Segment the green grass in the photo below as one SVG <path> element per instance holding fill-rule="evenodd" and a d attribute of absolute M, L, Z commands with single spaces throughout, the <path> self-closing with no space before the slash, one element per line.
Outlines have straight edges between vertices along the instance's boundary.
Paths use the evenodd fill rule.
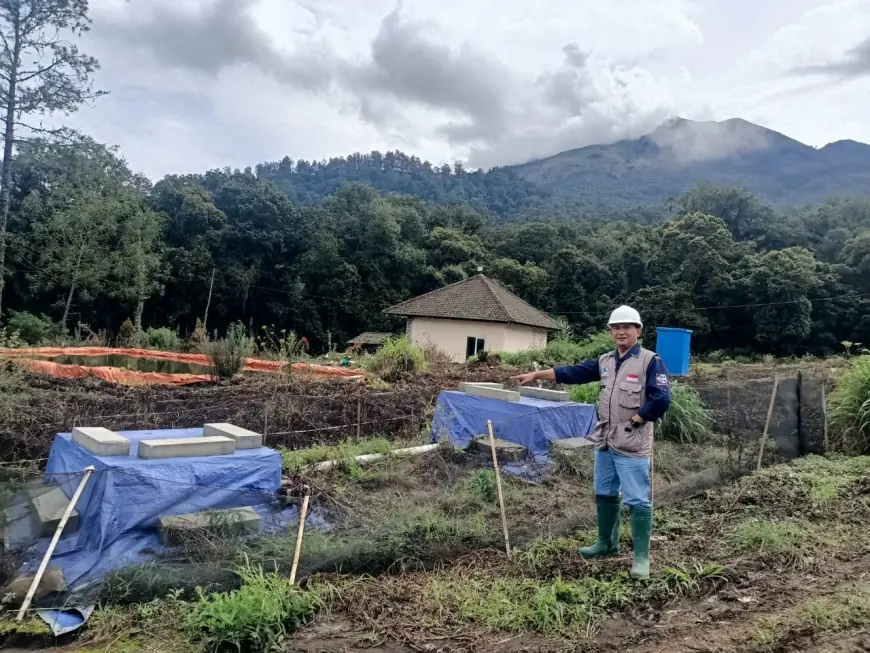
<path fill-rule="evenodd" d="M 240 650 L 268 651 L 277 649 L 291 633 L 311 620 L 323 605 L 323 589 L 319 587 L 310 587 L 303 589 L 288 583 L 287 579 L 279 575 L 265 572 L 260 567 L 246 566 L 237 570 L 244 583 L 240 589 L 229 592 L 209 594 L 201 591 L 198 599 L 192 606 L 186 622 L 187 629 L 192 637 L 202 642 L 207 650 L 218 650 L 230 647 Z"/>
<path fill-rule="evenodd" d="M 712 434 L 713 421 L 710 412 L 704 408 L 698 392 L 689 386 L 672 381 L 671 388 L 671 403 L 669 409 L 656 425 L 656 437 L 660 439 L 683 443 L 703 443 L 708 441 Z"/>
<path fill-rule="evenodd" d="M 503 363 L 508 365 L 529 367 L 536 363 L 544 367 L 551 367 L 557 365 L 574 364 L 597 357 L 615 348 L 610 336 L 609 332 L 601 332 L 580 341 L 561 339 L 552 340 L 542 349 L 511 353 L 500 352 L 500 358 Z"/>
<path fill-rule="evenodd" d="M 854 359 L 845 373 L 840 377 L 834 390 L 829 397 L 829 407 L 831 442 L 835 450 L 841 450 L 848 453 L 870 453 L 870 356 L 865 355 Z"/>
<path fill-rule="evenodd" d="M 600 382 L 594 382 L 581 385 L 572 386 L 570 389 L 570 397 L 573 402 L 588 404 L 597 406 L 600 392 Z"/>
<path fill-rule="evenodd" d="M 329 460 L 342 460 L 348 468 L 356 468 L 355 458 L 361 455 L 378 453 L 383 454 L 389 454 L 391 450 L 391 443 L 384 438 L 372 438 L 356 441 L 347 440 L 335 445 L 322 445 L 301 449 L 291 449 L 281 448 L 281 452 L 284 470 L 289 473 L 296 472 L 312 464 Z"/>
<path fill-rule="evenodd" d="M 417 345 L 411 343 L 405 336 L 389 338 L 380 349 L 368 360 L 368 370 L 386 381 L 395 381 L 405 376 L 426 371 L 429 367 L 423 349 Z"/>
<path fill-rule="evenodd" d="M 768 554 L 776 556 L 798 556 L 811 550 L 816 541 L 815 535 L 810 529 L 808 525 L 792 521 L 765 521 L 757 519 L 748 519 L 737 524 L 726 538 L 728 544 L 734 552 L 748 554 Z"/>

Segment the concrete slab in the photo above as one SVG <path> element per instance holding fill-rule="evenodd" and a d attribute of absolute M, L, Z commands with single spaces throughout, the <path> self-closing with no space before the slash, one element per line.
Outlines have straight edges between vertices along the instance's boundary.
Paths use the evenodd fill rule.
<path fill-rule="evenodd" d="M 26 492 L 20 492 L 12 497 L 5 511 L 0 512 L 0 522 L 3 526 L 3 547 L 6 552 L 20 552 L 32 546 L 40 537 L 40 526 L 37 522 L 31 503 L 31 496 Z"/>
<path fill-rule="evenodd" d="M 473 386 L 488 387 L 496 389 L 503 389 L 505 384 L 499 383 L 492 383 L 466 382 L 461 382 L 458 389 L 462 392 L 466 392 L 468 387 Z"/>
<path fill-rule="evenodd" d="M 192 438 L 177 438 L 150 440 L 141 440 L 138 445 L 138 457 L 148 459 L 162 459 L 178 457 L 194 457 L 224 455 L 232 455 L 235 450 L 235 441 L 231 438 L 220 436 Z"/>
<path fill-rule="evenodd" d="M 160 517 L 158 525 L 158 532 L 162 542 L 166 546 L 179 543 L 184 537 L 199 534 L 207 536 L 211 534 L 235 536 L 243 533 L 261 530 L 261 518 L 254 509 L 249 507 L 241 507 L 234 509 Z"/>
<path fill-rule="evenodd" d="M 479 396 L 487 398 L 508 401 L 519 402 L 521 397 L 519 392 L 482 386 L 470 385 L 465 392 L 468 396 Z"/>
<path fill-rule="evenodd" d="M 575 437 L 550 441 L 550 447 L 552 451 L 570 452 L 582 450 L 587 450 L 592 451 L 594 448 L 594 444 L 590 439 L 582 437 Z"/>
<path fill-rule="evenodd" d="M 98 456 L 129 456 L 131 443 L 128 439 L 110 430 L 100 427 L 74 427 L 72 434 L 72 439 L 75 443 Z"/>
<path fill-rule="evenodd" d="M 205 424 L 203 428 L 203 437 L 210 437 L 219 436 L 231 438 L 235 441 L 235 449 L 248 449 L 259 448 L 263 446 L 263 435 L 228 423 L 213 423 L 211 424 Z"/>
<path fill-rule="evenodd" d="M 525 458 L 527 454 L 527 450 L 524 446 L 497 438 L 495 438 L 496 455 L 499 461 L 503 461 L 512 462 L 521 460 Z M 491 447 L 488 435 L 482 435 L 472 440 L 469 449 L 473 452 L 484 457 L 491 459 Z"/>
<path fill-rule="evenodd" d="M 59 486 L 54 485 L 38 488 L 28 491 L 32 512 L 38 533 L 42 537 L 53 535 L 69 503 L 69 499 Z M 80 525 L 78 512 L 74 509 L 70 516 L 64 529 L 65 534 L 77 531 Z"/>
<path fill-rule="evenodd" d="M 50 594 L 67 590 L 61 567 L 54 565 L 49 565 L 43 575 L 32 600 L 36 601 Z M 20 604 L 24 600 L 36 573 L 30 575 L 18 577 L 9 583 L 0 593 L 4 596 L 11 595 L 11 603 Z"/>
<path fill-rule="evenodd" d="M 522 396 L 558 402 L 567 402 L 570 400 L 570 396 L 568 392 L 527 386 L 520 386 L 518 390 L 519 394 Z"/>

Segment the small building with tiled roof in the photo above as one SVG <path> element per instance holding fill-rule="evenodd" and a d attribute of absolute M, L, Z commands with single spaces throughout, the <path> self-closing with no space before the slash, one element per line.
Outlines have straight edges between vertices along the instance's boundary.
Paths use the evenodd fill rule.
<path fill-rule="evenodd" d="M 401 303 L 386 310 L 387 314 L 407 318 L 407 335 L 412 342 L 422 345 L 432 344 L 455 360 L 461 362 L 481 352 L 515 352 L 540 348 L 546 345 L 548 332 L 559 329 L 560 325 L 545 313 L 535 308 L 490 278 L 480 274 Z"/>
<path fill-rule="evenodd" d="M 347 342 L 348 346 L 360 348 L 364 351 L 375 351 L 387 341 L 394 334 L 377 332 L 364 332 Z"/>

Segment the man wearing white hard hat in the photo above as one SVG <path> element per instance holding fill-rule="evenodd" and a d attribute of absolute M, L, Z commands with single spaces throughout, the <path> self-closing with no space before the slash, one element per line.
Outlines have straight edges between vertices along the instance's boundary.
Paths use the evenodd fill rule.
<path fill-rule="evenodd" d="M 598 537 L 595 543 L 578 551 L 585 559 L 619 554 L 620 489 L 630 510 L 633 551 L 632 578 L 649 579 L 649 553 L 652 524 L 650 465 L 654 432 L 653 423 L 665 414 L 671 401 L 667 369 L 657 353 L 642 348 L 638 343 L 643 327 L 639 312 L 628 306 L 621 306 L 612 312 L 608 324 L 616 350 L 577 365 L 538 371 L 513 377 L 523 385 L 539 379 L 566 384 L 584 384 L 599 380 L 600 388 L 597 423 L 592 438 L 595 443 L 594 483 L 598 520 Z"/>

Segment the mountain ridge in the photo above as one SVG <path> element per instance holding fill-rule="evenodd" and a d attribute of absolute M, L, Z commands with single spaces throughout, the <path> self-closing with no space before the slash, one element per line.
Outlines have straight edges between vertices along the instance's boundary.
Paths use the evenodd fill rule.
<path fill-rule="evenodd" d="M 843 194 L 867 194 L 870 190 L 870 145 L 849 139 L 832 142 L 820 148 L 813 147 L 774 130 L 737 118 L 720 121 L 694 121 L 674 117 L 646 135 L 609 144 L 584 146 L 526 163 L 507 167 L 525 180 L 566 200 L 646 204 L 680 194 L 700 182 L 747 187 L 772 204 L 800 204 L 815 203 Z"/>

